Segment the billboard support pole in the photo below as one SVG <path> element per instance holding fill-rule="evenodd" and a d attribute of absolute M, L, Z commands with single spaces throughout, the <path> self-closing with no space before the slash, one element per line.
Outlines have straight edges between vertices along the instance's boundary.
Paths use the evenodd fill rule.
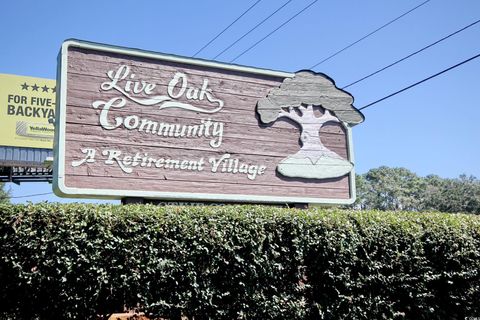
<path fill-rule="evenodd" d="M 145 203 L 145 199 L 143 198 L 130 197 L 126 197 L 121 199 L 121 203 L 122 205 L 137 204 L 143 204 Z"/>

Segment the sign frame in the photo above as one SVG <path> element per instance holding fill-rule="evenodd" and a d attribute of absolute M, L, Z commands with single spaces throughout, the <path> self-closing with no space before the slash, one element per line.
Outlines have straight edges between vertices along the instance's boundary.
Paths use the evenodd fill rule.
<path fill-rule="evenodd" d="M 294 73 L 257 68 L 198 59 L 189 58 L 143 50 L 96 43 L 81 40 L 69 39 L 63 43 L 58 57 L 56 110 L 54 148 L 54 169 L 53 190 L 55 194 L 61 197 L 80 198 L 115 199 L 130 198 L 139 198 L 163 200 L 188 201 L 203 201 L 235 203 L 270 203 L 274 204 L 299 203 L 335 205 L 346 205 L 354 203 L 356 199 L 355 176 L 355 164 L 351 126 L 344 122 L 349 160 L 353 164 L 353 168 L 348 175 L 350 198 L 344 199 L 321 198 L 313 197 L 279 196 L 233 194 L 199 193 L 167 192 L 161 191 L 142 191 L 119 189 L 81 188 L 69 187 L 65 185 L 65 161 L 67 86 L 68 51 L 70 47 L 85 49 L 164 61 L 184 63 L 205 67 L 211 67 L 224 70 L 245 72 L 260 75 L 265 75 L 292 78 Z"/>

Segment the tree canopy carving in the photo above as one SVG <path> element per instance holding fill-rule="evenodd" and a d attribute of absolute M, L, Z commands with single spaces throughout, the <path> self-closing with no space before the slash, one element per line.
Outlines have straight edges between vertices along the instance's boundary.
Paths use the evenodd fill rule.
<path fill-rule="evenodd" d="M 333 81 L 325 75 L 307 71 L 298 71 L 293 78 L 286 78 L 280 87 L 272 89 L 266 97 L 259 100 L 257 104 L 257 111 L 262 122 L 266 124 L 273 122 L 282 117 L 287 118 L 299 124 L 301 128 L 300 140 L 302 144 L 301 149 L 295 154 L 289 156 L 281 161 L 277 168 L 282 175 L 291 177 L 314 178 L 318 179 L 340 177 L 350 172 L 354 165 L 323 145 L 320 138 L 320 129 L 326 122 L 335 122 L 352 126 L 363 121 L 365 117 L 352 105 L 353 97 L 348 93 L 336 87 Z M 318 117 L 314 112 L 314 107 L 319 107 L 324 110 L 323 115 Z"/>

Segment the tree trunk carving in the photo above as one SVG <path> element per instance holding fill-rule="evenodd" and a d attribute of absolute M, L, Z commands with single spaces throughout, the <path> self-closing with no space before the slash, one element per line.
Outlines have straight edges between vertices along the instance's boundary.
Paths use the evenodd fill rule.
<path fill-rule="evenodd" d="M 312 104 L 301 108 L 297 108 L 298 112 L 292 107 L 286 108 L 279 113 L 279 117 L 285 117 L 298 123 L 301 127 L 301 134 L 300 139 L 302 144 L 301 148 L 296 154 L 288 156 L 279 163 L 277 169 L 282 175 L 291 177 L 314 178 L 318 179 L 340 177 L 350 172 L 353 167 L 352 163 L 344 159 L 333 151 L 324 146 L 320 138 L 320 130 L 325 123 L 330 122 L 340 122 L 338 118 L 331 114 L 329 110 L 325 109 L 323 116 L 317 117 L 315 116 Z"/>

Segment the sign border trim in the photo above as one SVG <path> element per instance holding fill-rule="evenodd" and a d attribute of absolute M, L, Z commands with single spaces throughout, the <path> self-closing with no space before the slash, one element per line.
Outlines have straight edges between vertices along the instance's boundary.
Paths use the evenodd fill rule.
<path fill-rule="evenodd" d="M 294 77 L 293 73 L 258 68 L 183 57 L 142 50 L 102 44 L 73 39 L 69 39 L 63 42 L 58 58 L 57 76 L 56 109 L 54 147 L 54 167 L 53 190 L 56 195 L 61 197 L 111 199 L 120 199 L 128 197 L 135 197 L 149 199 L 167 200 L 190 201 L 235 202 L 274 203 L 278 204 L 291 203 L 330 204 L 348 205 L 354 203 L 356 199 L 355 176 L 355 167 L 351 128 L 348 124 L 344 123 L 347 133 L 349 161 L 353 163 L 354 167 L 349 174 L 350 198 L 343 199 L 301 197 L 288 197 L 253 195 L 231 194 L 191 193 L 127 190 L 115 189 L 74 188 L 65 186 L 65 140 L 67 80 L 68 48 L 74 47 L 114 53 L 118 53 L 132 56 L 172 62 L 184 63 L 227 70 L 282 77 Z"/>

